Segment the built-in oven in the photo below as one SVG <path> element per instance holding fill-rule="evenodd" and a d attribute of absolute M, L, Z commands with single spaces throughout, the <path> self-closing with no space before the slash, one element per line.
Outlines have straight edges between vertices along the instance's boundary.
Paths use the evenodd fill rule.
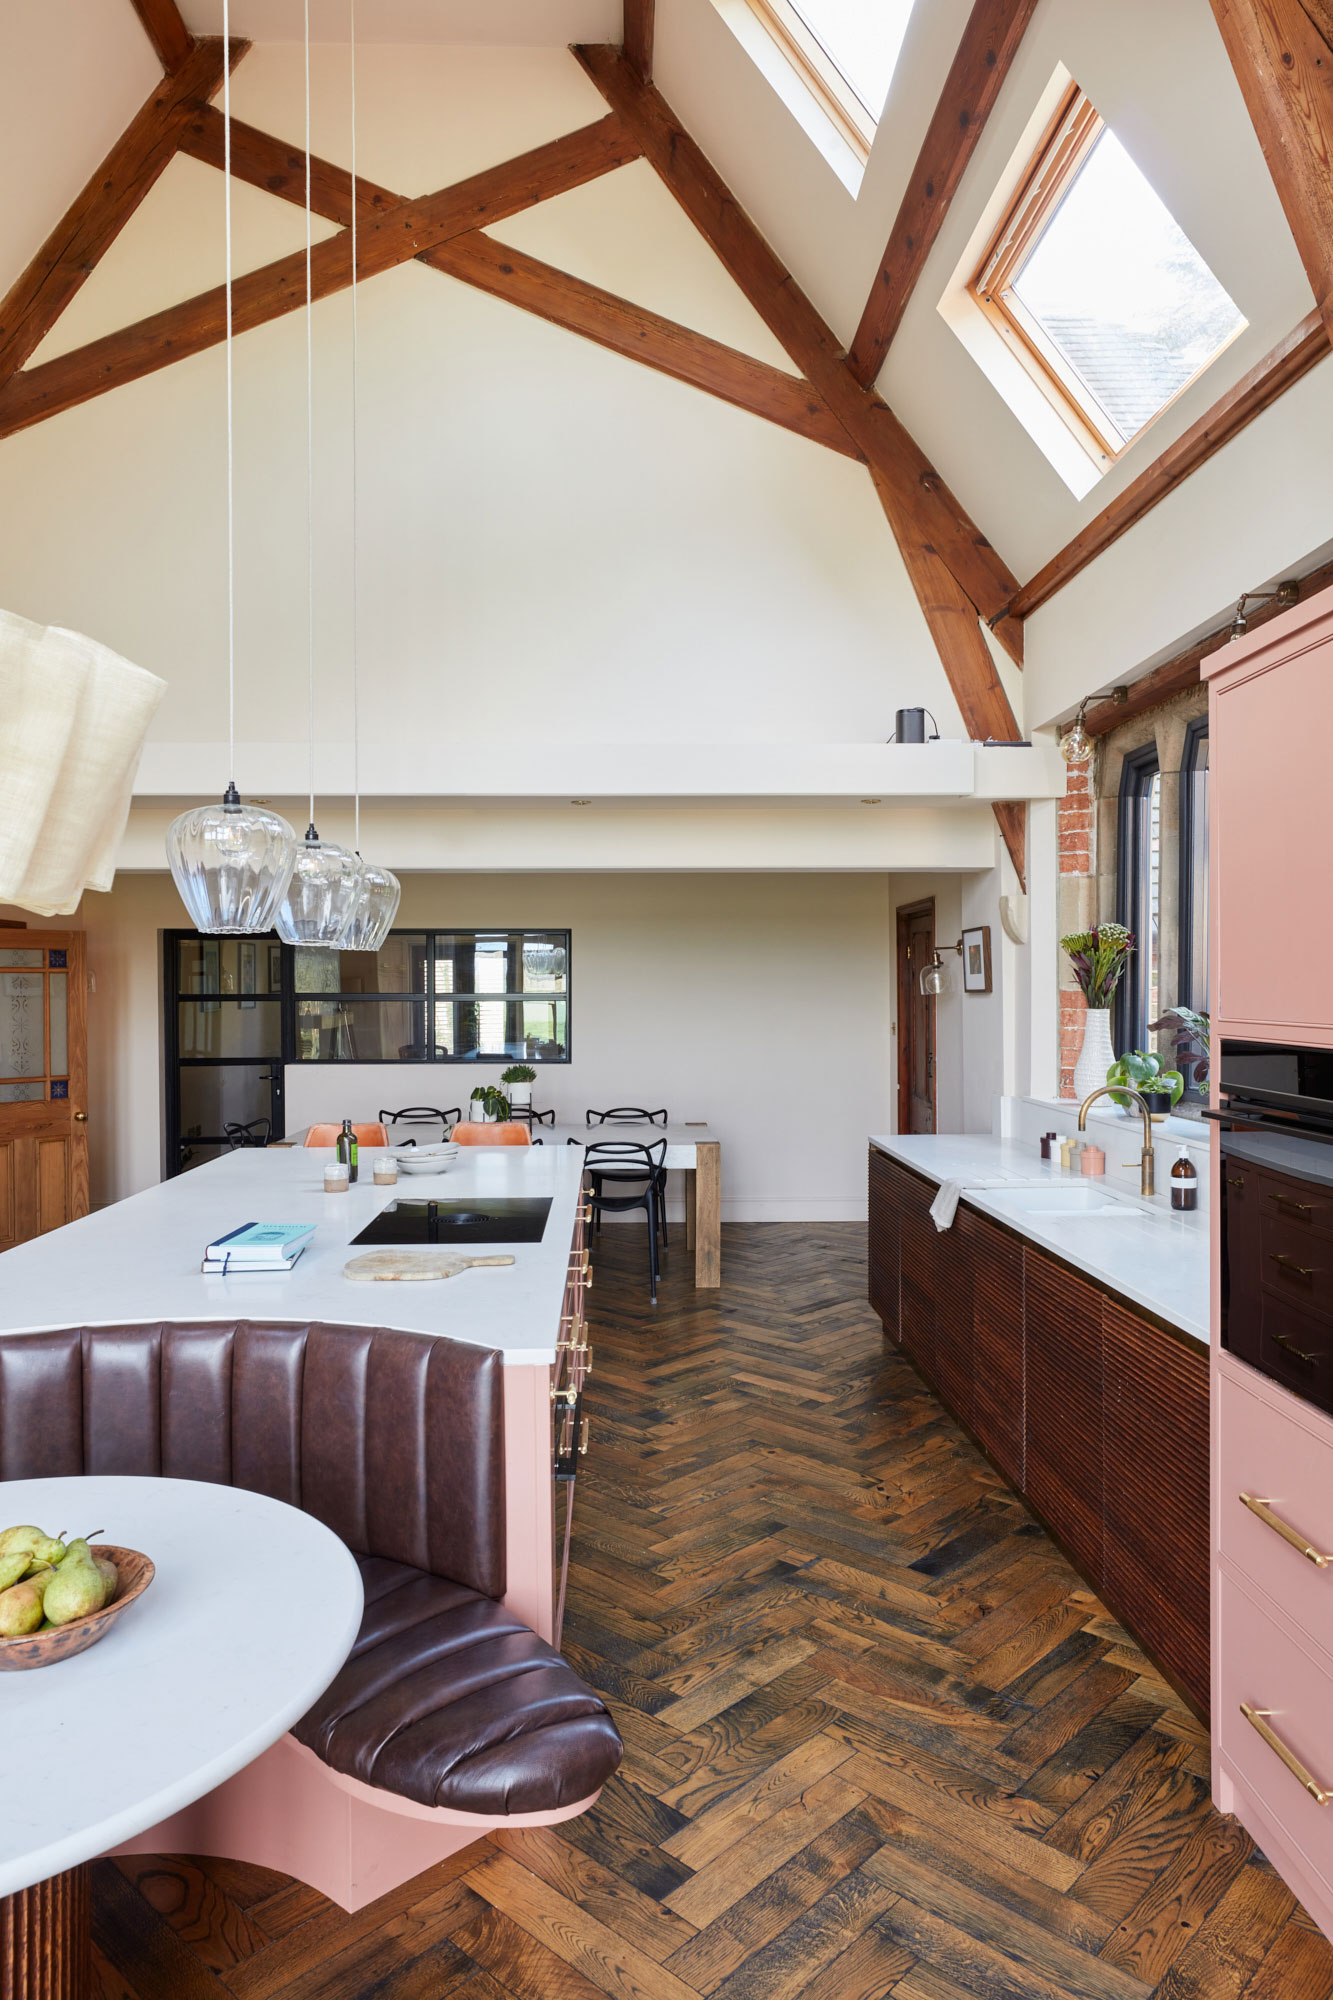
<path fill-rule="evenodd" d="M 1333 1050 L 1227 1039 L 1222 1043 L 1218 1068 L 1220 1108 L 1207 1114 L 1220 1124 L 1219 1204 L 1222 1344 L 1234 1354 L 1322 1410 L 1333 1412 Z"/>

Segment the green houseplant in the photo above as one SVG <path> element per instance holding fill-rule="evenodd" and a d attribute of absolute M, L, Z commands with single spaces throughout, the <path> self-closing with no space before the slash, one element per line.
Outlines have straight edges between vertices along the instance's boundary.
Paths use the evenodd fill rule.
<path fill-rule="evenodd" d="M 471 1091 L 472 1117 L 473 1122 L 506 1122 L 510 1115 L 510 1103 L 504 1092 L 494 1085 L 479 1085 Z"/>
<path fill-rule="evenodd" d="M 508 1088 L 510 1107 L 531 1107 L 532 1088 L 537 1072 L 529 1065 L 520 1063 L 512 1065 L 502 1073 L 500 1083 Z"/>
<path fill-rule="evenodd" d="M 1184 1090 L 1184 1078 L 1178 1070 L 1167 1067 L 1164 1058 L 1155 1051 L 1136 1050 L 1118 1058 L 1107 1070 L 1106 1083 L 1114 1085 L 1125 1085 L 1140 1092 L 1153 1116 L 1163 1117 L 1179 1100 Z M 1133 1110 L 1132 1099 L 1116 1090 L 1112 1100 L 1122 1108 Z"/>
<path fill-rule="evenodd" d="M 1177 1062 L 1192 1062 L 1194 1086 L 1200 1088 L 1208 1081 L 1211 1045 L 1210 1015 L 1182 1005 L 1167 1008 L 1159 1020 L 1148 1024 L 1154 1033 L 1167 1033 L 1172 1037 L 1174 1054 Z"/>

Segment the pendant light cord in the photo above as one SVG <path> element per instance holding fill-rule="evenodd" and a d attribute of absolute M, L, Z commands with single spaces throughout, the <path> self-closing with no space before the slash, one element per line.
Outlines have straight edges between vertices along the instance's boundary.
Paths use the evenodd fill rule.
<path fill-rule="evenodd" d="M 307 466 L 307 564 L 309 828 L 307 839 L 314 835 L 315 765 L 315 655 L 313 405 L 313 353 L 312 202 L 310 10 L 309 0 L 304 3 L 305 163 L 306 362 Z"/>
<path fill-rule="evenodd" d="M 233 244 L 231 168 L 232 134 L 230 88 L 230 0 L 222 0 L 224 56 L 223 101 L 224 133 L 225 334 L 227 496 L 228 687 L 229 793 L 234 791 L 235 753 L 235 587 L 233 362 Z"/>
<path fill-rule="evenodd" d="M 352 495 L 351 542 L 352 704 L 354 807 L 354 853 L 360 854 L 358 580 L 358 434 L 359 388 L 357 113 L 356 80 L 356 0 L 349 0 L 351 147 L 351 239 L 352 273 L 351 303 L 352 325 L 351 437 Z"/>

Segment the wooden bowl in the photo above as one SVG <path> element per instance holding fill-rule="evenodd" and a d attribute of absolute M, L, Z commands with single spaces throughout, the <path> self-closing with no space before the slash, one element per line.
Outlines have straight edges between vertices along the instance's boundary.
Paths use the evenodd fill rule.
<path fill-rule="evenodd" d="M 45 1666 L 80 1653 L 105 1637 L 113 1621 L 148 1588 L 156 1572 L 153 1562 L 139 1551 L 99 1542 L 94 1544 L 94 1551 L 115 1563 L 119 1578 L 114 1598 L 103 1609 L 61 1626 L 10 1639 L 0 1639 L 0 1671 L 23 1670 Z"/>

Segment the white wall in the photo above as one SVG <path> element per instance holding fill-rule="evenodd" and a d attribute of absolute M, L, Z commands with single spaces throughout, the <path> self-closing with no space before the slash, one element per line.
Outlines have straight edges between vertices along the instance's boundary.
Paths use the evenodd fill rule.
<path fill-rule="evenodd" d="M 706 1119 L 723 1142 L 724 1214 L 731 1219 L 847 1219 L 865 1214 L 865 1135 L 886 1128 L 891 1115 L 893 950 L 887 881 L 883 875 L 617 876 L 412 876 L 405 884 L 399 926 L 561 926 L 572 930 L 572 1062 L 540 1069 L 534 1100 L 577 1122 L 588 1107 L 627 1101 L 666 1106 L 675 1120 Z M 158 932 L 183 925 L 181 906 L 168 877 L 122 876 L 110 895 L 86 897 L 76 924 L 88 931 L 91 1142 L 94 1198 L 99 1205 L 155 1183 L 160 1174 L 161 991 Z M 293 1129 L 318 1118 L 366 1115 L 418 1101 L 452 1106 L 501 1070 L 468 1065 L 311 1066 L 287 1072 L 287 1117 Z"/>

